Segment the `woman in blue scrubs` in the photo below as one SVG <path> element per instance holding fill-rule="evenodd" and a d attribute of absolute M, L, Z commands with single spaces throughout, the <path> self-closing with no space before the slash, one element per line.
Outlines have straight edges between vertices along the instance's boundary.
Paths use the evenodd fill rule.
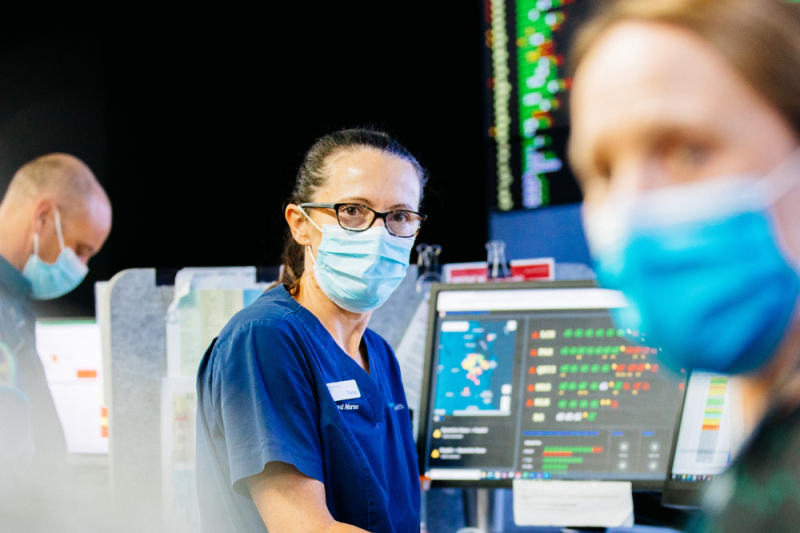
<path fill-rule="evenodd" d="M 426 177 L 416 158 L 386 134 L 367 130 L 345 130 L 323 137 L 307 152 L 285 215 L 290 231 L 284 256 L 283 283 L 232 318 L 201 363 L 198 379 L 197 476 L 202 531 L 207 532 L 238 531 L 259 532 L 419 532 L 420 493 L 417 460 L 410 418 L 397 361 L 385 340 L 367 328 L 372 310 L 383 304 L 403 279 L 415 237 L 425 217 L 418 212 Z"/>

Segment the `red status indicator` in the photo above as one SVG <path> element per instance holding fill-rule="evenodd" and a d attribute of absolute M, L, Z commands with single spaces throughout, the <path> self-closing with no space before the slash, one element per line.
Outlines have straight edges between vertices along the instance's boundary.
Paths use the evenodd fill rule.
<path fill-rule="evenodd" d="M 653 348 L 636 346 L 630 346 L 624 347 L 623 345 L 622 349 L 623 353 L 630 354 L 645 354 L 643 355 L 652 354 L 657 354 L 657 349 Z"/>
<path fill-rule="evenodd" d="M 649 371 L 653 373 L 658 372 L 659 366 L 658 364 L 650 364 L 649 366 L 646 364 L 617 364 L 615 371 L 618 372 L 642 372 Z"/>
<path fill-rule="evenodd" d="M 577 454 L 598 453 L 603 453 L 603 447 L 590 447 L 574 446 L 572 447 L 555 447 L 545 448 L 542 454 L 543 457 L 572 457 Z"/>
<path fill-rule="evenodd" d="M 544 457 L 570 457 L 574 454 L 573 453 L 572 451 L 546 451 L 542 453 L 543 458 Z"/>

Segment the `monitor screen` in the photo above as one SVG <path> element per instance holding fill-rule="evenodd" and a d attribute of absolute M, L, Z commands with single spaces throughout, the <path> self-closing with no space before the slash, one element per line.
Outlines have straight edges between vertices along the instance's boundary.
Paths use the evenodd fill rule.
<path fill-rule="evenodd" d="M 491 161 L 496 198 L 492 205 L 501 211 L 579 202 L 582 196 L 566 160 L 569 119 L 568 113 L 570 81 L 567 60 L 575 32 L 598 2 L 590 0 L 494 0 L 486 3 L 485 26 L 484 70 L 487 81 L 485 117 L 492 117 L 487 130 L 487 159 Z"/>
<path fill-rule="evenodd" d="M 708 482 L 721 473 L 730 465 L 744 440 L 743 400 L 739 384 L 734 377 L 703 372 L 693 372 L 688 383 L 685 400 L 670 464 L 670 472 L 662 500 L 665 505 L 686 506 L 699 506 L 701 493 Z"/>
<path fill-rule="evenodd" d="M 68 452 L 72 454 L 108 454 L 108 420 L 103 395 L 102 364 L 102 349 L 99 325 L 92 319 L 37 320 L 36 327 L 36 340 L 37 350 L 44 367 L 47 381 L 65 434 Z"/>
<path fill-rule="evenodd" d="M 432 290 L 419 440 L 420 471 L 440 485 L 509 486 L 512 479 L 564 479 L 631 480 L 640 488 L 660 488 L 665 478 L 673 434 L 683 398 L 683 379 L 666 371 L 658 362 L 658 347 L 650 346 L 640 332 L 616 329 L 609 311 L 628 305 L 621 293 L 594 287 L 592 282 L 552 282 L 534 284 L 438 285 Z"/>

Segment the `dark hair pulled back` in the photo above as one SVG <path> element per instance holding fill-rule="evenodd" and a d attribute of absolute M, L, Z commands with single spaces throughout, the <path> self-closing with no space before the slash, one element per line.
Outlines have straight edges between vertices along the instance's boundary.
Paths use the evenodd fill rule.
<path fill-rule="evenodd" d="M 326 182 L 326 163 L 330 157 L 343 151 L 354 151 L 366 148 L 376 149 L 406 161 L 413 165 L 420 179 L 421 191 L 424 190 L 427 179 L 426 172 L 411 152 L 386 133 L 371 129 L 357 128 L 343 130 L 328 134 L 319 139 L 306 153 L 298 172 L 292 194 L 287 203 L 297 205 L 312 201 L 316 193 Z M 304 247 L 295 241 L 289 229 L 285 242 L 282 258 L 283 269 L 280 282 L 289 285 L 289 292 L 294 294 L 299 286 L 299 281 L 304 271 Z"/>

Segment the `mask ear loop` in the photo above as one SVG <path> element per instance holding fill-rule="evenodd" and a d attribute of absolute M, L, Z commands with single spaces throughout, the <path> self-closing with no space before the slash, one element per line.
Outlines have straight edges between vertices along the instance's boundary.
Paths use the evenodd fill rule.
<path fill-rule="evenodd" d="M 56 207 L 55 212 L 55 216 L 56 228 L 57 236 L 61 252 L 65 247 L 65 245 L 62 230 L 61 220 L 59 211 Z M 35 247 L 38 243 L 38 239 L 35 239 Z"/>
<path fill-rule="evenodd" d="M 322 233 L 323 231 L 310 217 L 303 208 L 298 206 L 298 207 L 303 214 L 312 225 Z M 311 257 L 313 264 L 316 265 L 316 260 L 310 246 L 306 246 Z"/>
<path fill-rule="evenodd" d="M 769 188 L 769 203 L 774 206 L 788 194 L 800 183 L 800 173 L 796 169 L 800 168 L 800 148 L 797 148 L 792 154 L 762 180 Z M 795 385 L 797 381 L 797 374 L 800 369 L 800 361 L 796 361 L 790 371 L 783 374 L 782 379 L 778 379 L 773 389 L 775 391 L 767 402 L 767 408 L 763 416 L 767 417 L 774 413 L 780 413 L 781 409 L 791 410 L 794 403 L 795 391 Z M 789 331 L 794 327 L 800 314 L 800 305 L 796 305 L 789 327 Z M 796 270 L 800 271 L 800 265 L 794 261 L 790 263 Z"/>
<path fill-rule="evenodd" d="M 299 209 L 312 225 L 322 233 L 323 231 L 310 217 L 305 211 L 303 208 L 298 206 Z"/>
<path fill-rule="evenodd" d="M 779 201 L 796 187 L 800 181 L 800 172 L 797 171 L 800 166 L 800 148 L 798 148 L 785 160 L 763 178 L 763 182 L 767 185 L 769 192 L 769 202 L 773 205 Z"/>

